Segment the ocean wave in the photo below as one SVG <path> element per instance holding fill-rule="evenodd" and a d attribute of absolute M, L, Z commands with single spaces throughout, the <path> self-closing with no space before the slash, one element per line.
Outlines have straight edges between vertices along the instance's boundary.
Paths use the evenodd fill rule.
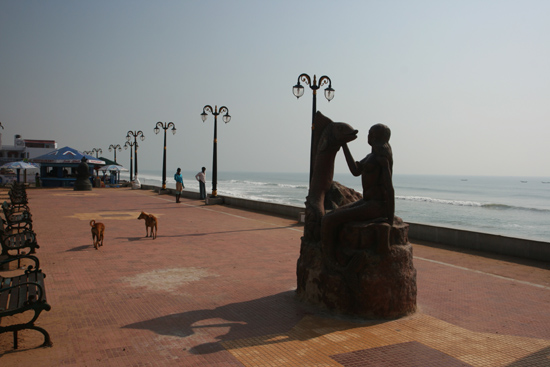
<path fill-rule="evenodd" d="M 484 208 L 496 210 L 520 210 L 536 212 L 546 213 L 550 212 L 550 209 L 533 208 L 529 207 L 525 207 L 509 205 L 501 204 L 483 204 L 482 207 Z"/>
<path fill-rule="evenodd" d="M 295 199 L 288 197 L 284 197 L 273 195 L 258 195 L 252 194 L 248 192 L 243 192 L 223 190 L 219 190 L 219 194 L 245 199 L 262 202 L 281 204 L 286 205 L 303 206 L 305 198 L 304 200 Z"/>
<path fill-rule="evenodd" d="M 307 189 L 308 189 L 308 185 L 290 184 L 279 183 L 265 182 L 258 181 L 240 180 L 229 180 L 228 183 L 233 184 L 241 184 L 255 186 L 275 187 L 286 188 Z"/>
<path fill-rule="evenodd" d="M 471 201 L 452 200 L 438 199 L 428 197 L 416 196 L 395 196 L 396 199 L 401 200 L 421 202 L 435 203 L 440 204 L 446 204 L 450 205 L 463 206 L 482 207 L 483 205 L 482 203 Z"/>
<path fill-rule="evenodd" d="M 461 206 L 478 207 L 491 210 L 521 210 L 535 212 L 543 212 L 548 213 L 550 210 L 546 209 L 527 207 L 516 206 L 503 204 L 493 203 L 483 203 L 472 201 L 453 200 L 437 199 L 428 197 L 416 196 L 394 196 L 398 200 L 402 200 L 420 202 L 424 202 L 438 204 L 444 204 L 448 205 Z"/>

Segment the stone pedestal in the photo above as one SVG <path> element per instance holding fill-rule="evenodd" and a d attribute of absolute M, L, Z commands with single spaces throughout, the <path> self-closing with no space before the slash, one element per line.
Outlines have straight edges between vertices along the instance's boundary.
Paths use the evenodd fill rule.
<path fill-rule="evenodd" d="M 83 178 L 85 179 L 77 178 L 75 182 L 74 189 L 76 191 L 91 191 L 92 189 L 92 185 L 89 179 L 90 178 Z"/>
<path fill-rule="evenodd" d="M 90 175 L 89 168 L 86 162 L 86 158 L 82 156 L 81 162 L 77 168 L 77 177 L 74 186 L 74 191 L 92 191 L 92 184 L 89 179 Z"/>
<path fill-rule="evenodd" d="M 368 223 L 354 222 L 344 225 L 340 231 L 334 253 L 330 254 L 323 253 L 320 242 L 302 240 L 300 257 L 297 268 L 298 282 L 297 293 L 299 298 L 305 302 L 319 306 L 335 313 L 371 319 L 390 319 L 404 316 L 416 312 L 416 271 L 413 265 L 412 247 L 408 240 L 408 224 L 404 224 L 400 218 L 395 217 L 393 227 L 385 223 Z"/>

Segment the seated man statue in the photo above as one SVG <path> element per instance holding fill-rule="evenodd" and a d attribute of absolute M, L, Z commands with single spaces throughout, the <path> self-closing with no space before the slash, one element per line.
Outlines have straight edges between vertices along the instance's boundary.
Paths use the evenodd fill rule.
<path fill-rule="evenodd" d="M 370 128 L 368 138 L 368 144 L 372 146 L 372 151 L 362 160 L 358 162 L 354 160 L 347 145 L 343 144 L 343 149 L 349 169 L 354 176 L 361 176 L 363 191 L 363 199 L 341 207 L 325 215 L 322 220 L 321 231 L 322 250 L 326 261 L 331 264 L 335 259 L 335 244 L 340 226 L 346 223 L 364 221 L 393 224 L 395 207 L 392 177 L 393 160 L 391 147 L 389 143 L 391 132 L 387 125 L 377 124 Z"/>

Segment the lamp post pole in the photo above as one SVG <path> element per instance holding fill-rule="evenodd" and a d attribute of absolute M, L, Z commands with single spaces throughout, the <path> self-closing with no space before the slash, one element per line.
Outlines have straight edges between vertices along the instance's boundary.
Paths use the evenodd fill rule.
<path fill-rule="evenodd" d="M 161 127 L 164 131 L 164 138 L 163 161 L 163 172 L 162 189 L 165 190 L 166 188 L 166 161 L 167 139 L 167 130 L 171 127 L 171 131 L 175 136 L 176 130 L 175 126 L 173 122 L 165 123 L 158 121 L 154 129 L 155 134 L 159 134 Z"/>
<path fill-rule="evenodd" d="M 89 153 L 91 154 L 95 153 L 96 157 L 97 159 L 100 152 L 101 153 L 102 153 L 102 149 L 100 148 L 92 148 L 91 152 Z M 95 168 L 96 172 L 96 176 L 99 176 L 98 168 L 97 167 Z"/>
<path fill-rule="evenodd" d="M 134 163 L 135 167 L 134 172 L 134 178 L 137 177 L 138 173 L 138 166 L 137 157 L 138 145 L 137 140 L 138 136 L 142 141 L 146 138 L 141 130 L 138 131 L 128 131 L 126 138 L 127 142 L 130 142 L 132 137 L 134 138 L 134 144 L 133 142 L 134 150 Z"/>
<path fill-rule="evenodd" d="M 113 151 L 114 149 L 114 162 L 117 163 L 116 156 L 117 148 L 120 153 L 121 149 L 121 147 L 119 144 L 113 145 L 112 143 L 109 147 L 109 151 Z"/>
<path fill-rule="evenodd" d="M 101 153 L 102 153 L 102 149 L 100 148 L 93 148 L 91 152 L 91 153 L 95 153 L 96 154 L 96 158 L 98 158 L 98 154 Z"/>
<path fill-rule="evenodd" d="M 297 84 L 293 88 L 293 94 L 299 99 L 304 93 L 304 87 L 300 83 L 300 81 L 304 82 L 312 89 L 313 93 L 312 118 L 312 124 L 310 155 L 310 167 L 309 180 L 311 185 L 311 180 L 312 176 L 314 155 L 313 149 L 314 127 L 315 129 L 314 122 L 315 115 L 317 111 L 316 104 L 316 97 L 317 91 L 322 85 L 328 84 L 328 86 L 325 90 L 324 94 L 326 99 L 330 102 L 334 97 L 334 90 L 331 86 L 331 79 L 327 76 L 323 75 L 319 80 L 318 85 L 316 79 L 316 75 L 313 76 L 313 82 L 308 74 L 302 73 L 298 78 Z"/>
<path fill-rule="evenodd" d="M 223 106 L 218 110 L 216 105 L 214 109 L 209 105 L 205 105 L 201 114 L 201 118 L 204 123 L 207 117 L 207 112 L 210 112 L 214 117 L 214 129 L 213 152 L 212 180 L 212 197 L 217 197 L 217 116 L 221 113 L 226 112 L 222 117 L 223 121 L 227 123 L 231 120 L 231 116 L 228 113 L 228 107 Z"/>
<path fill-rule="evenodd" d="M 125 141 L 124 148 L 125 150 L 129 148 L 127 147 L 130 147 L 130 183 L 133 179 L 133 159 L 132 148 L 134 144 L 131 142 L 127 141 L 126 143 Z"/>

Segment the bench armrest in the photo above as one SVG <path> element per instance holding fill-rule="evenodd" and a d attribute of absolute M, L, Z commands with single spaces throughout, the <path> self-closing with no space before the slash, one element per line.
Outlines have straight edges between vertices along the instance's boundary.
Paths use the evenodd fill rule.
<path fill-rule="evenodd" d="M 0 261 L 0 267 L 13 261 L 23 260 L 24 259 L 28 259 L 32 260 L 35 264 L 28 265 L 26 269 L 25 270 L 26 274 L 32 271 L 40 271 L 40 267 L 39 260 L 37 257 L 32 255 L 27 254 L 25 255 L 21 255 L 11 256 L 10 258 L 3 260 Z"/>
<path fill-rule="evenodd" d="M 30 248 L 31 250 L 39 248 L 34 231 L 25 227 L 23 227 L 19 232 L 15 233 L 10 233 L 2 231 L 0 234 L 0 244 L 2 248 L 2 255 L 8 254 L 8 251 L 17 250 L 25 248 Z"/>
<path fill-rule="evenodd" d="M 29 296 L 29 298 L 26 304 L 37 302 L 44 302 L 44 294 L 45 294 L 44 290 L 43 285 L 38 282 L 25 282 L 14 285 L 2 288 L 0 288 L 0 294 L 3 292 L 7 292 L 11 290 L 11 289 L 20 288 L 21 286 L 28 285 L 36 286 L 38 290 L 38 297 L 34 296 L 35 295 Z"/>

